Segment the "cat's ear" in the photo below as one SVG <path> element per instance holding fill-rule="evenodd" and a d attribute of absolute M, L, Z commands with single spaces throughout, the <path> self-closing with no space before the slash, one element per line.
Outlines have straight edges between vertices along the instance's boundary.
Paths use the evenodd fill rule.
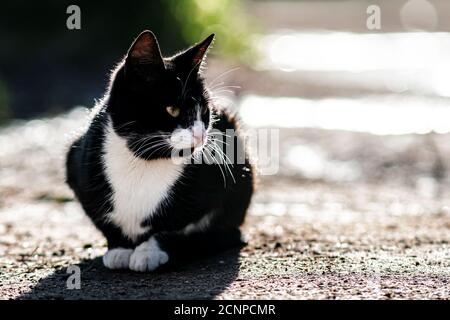
<path fill-rule="evenodd" d="M 212 34 L 210 36 L 186 50 L 177 55 L 175 58 L 176 63 L 181 64 L 190 71 L 194 70 L 198 72 L 201 66 L 204 61 L 209 48 L 213 41 L 216 35 Z"/>
<path fill-rule="evenodd" d="M 127 62 L 134 64 L 143 65 L 151 65 L 159 67 L 163 67 L 164 65 L 163 59 L 160 50 L 158 42 L 155 35 L 150 30 L 145 30 L 137 37 L 131 46 L 128 52 L 127 57 Z"/>
<path fill-rule="evenodd" d="M 212 34 L 211 35 L 201 42 L 195 45 L 188 50 L 191 56 L 191 66 L 194 67 L 200 67 L 201 64 L 204 60 L 206 56 L 207 52 L 215 37 L 215 36 L 216 35 Z"/>

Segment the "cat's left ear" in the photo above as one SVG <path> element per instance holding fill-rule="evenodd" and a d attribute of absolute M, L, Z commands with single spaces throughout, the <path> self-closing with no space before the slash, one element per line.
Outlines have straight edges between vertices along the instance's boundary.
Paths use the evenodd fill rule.
<path fill-rule="evenodd" d="M 206 57 L 207 52 L 213 41 L 216 35 L 212 34 L 202 41 L 194 45 L 188 49 L 182 52 L 173 58 L 177 64 L 181 64 L 190 71 L 194 71 L 199 72 L 200 68 Z"/>
<path fill-rule="evenodd" d="M 160 50 L 158 42 L 155 35 L 150 30 L 145 30 L 137 37 L 131 46 L 128 52 L 127 57 L 127 62 L 140 65 L 152 65 L 156 67 L 164 67 L 164 62 Z"/>

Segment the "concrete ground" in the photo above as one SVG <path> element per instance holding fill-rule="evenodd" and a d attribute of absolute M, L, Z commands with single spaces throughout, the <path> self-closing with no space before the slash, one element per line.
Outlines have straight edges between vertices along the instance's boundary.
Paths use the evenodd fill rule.
<path fill-rule="evenodd" d="M 2 210 L 0 217 L 3 226 L 0 235 L 0 294 L 3 299 L 265 299 L 448 299 L 450 295 L 450 214 L 447 210 L 430 212 L 425 215 L 391 215 L 381 212 L 374 216 L 361 213 L 350 213 L 341 217 L 327 218 L 324 213 L 306 218 L 278 212 L 275 208 L 263 215 L 250 215 L 244 229 L 251 243 L 240 252 L 232 251 L 164 273 L 146 274 L 110 271 L 102 266 L 100 256 L 105 250 L 105 241 L 83 216 L 78 205 L 72 202 L 56 203 L 50 199 L 38 203 L 24 205 L 19 208 Z M 366 197 L 374 199 L 373 206 L 381 197 L 379 188 L 366 186 L 355 188 L 339 187 L 317 184 L 285 187 L 307 189 L 308 197 L 328 197 L 331 188 L 335 199 Z M 81 289 L 67 289 L 68 278 L 67 267 L 75 265 L 81 267 Z"/>
<path fill-rule="evenodd" d="M 427 170 L 423 163 L 402 149 L 400 141 L 416 141 L 418 149 L 425 149 L 423 137 L 374 137 L 365 135 L 314 130 L 298 131 L 298 135 L 324 148 L 344 134 L 353 146 L 370 145 L 372 151 L 360 152 L 373 160 L 361 158 L 359 178 L 349 182 L 335 182 L 325 179 L 306 179 L 295 175 L 282 160 L 279 176 L 261 178 L 244 229 L 250 244 L 241 250 L 228 252 L 163 273 L 146 274 L 110 271 L 102 266 L 100 257 L 106 250 L 105 241 L 88 220 L 64 183 L 62 169 L 64 132 L 80 123 L 80 111 L 75 111 L 67 116 L 16 124 L 0 132 L 1 155 L 0 208 L 0 298 L 5 299 L 198 299 L 411 299 L 448 299 L 450 295 L 450 213 L 446 188 L 438 188 L 430 182 L 412 186 L 408 181 Z M 81 268 L 81 289 L 67 289 L 68 267 L 76 265 Z M 396 144 L 396 152 L 391 153 L 397 166 L 388 168 L 374 149 L 384 154 L 381 144 Z M 296 133 L 288 130 L 281 140 L 286 141 Z M 339 157 L 345 163 L 346 154 L 341 150 Z M 329 157 L 337 157 L 329 146 Z M 444 147 L 446 139 L 436 141 Z M 354 150 L 348 150 L 348 155 L 356 156 Z"/>

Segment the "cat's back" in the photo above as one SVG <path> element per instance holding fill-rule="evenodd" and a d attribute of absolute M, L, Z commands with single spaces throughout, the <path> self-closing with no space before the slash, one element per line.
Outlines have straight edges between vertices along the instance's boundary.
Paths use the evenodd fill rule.
<path fill-rule="evenodd" d="M 66 159 L 66 179 L 68 184 L 75 192 L 77 194 L 80 188 L 83 188 L 83 184 L 87 183 L 93 172 L 97 172 L 102 170 L 101 159 L 101 150 L 103 143 L 106 128 L 108 120 L 103 106 L 93 108 L 89 116 L 87 125 L 85 129 L 81 131 L 70 145 Z"/>

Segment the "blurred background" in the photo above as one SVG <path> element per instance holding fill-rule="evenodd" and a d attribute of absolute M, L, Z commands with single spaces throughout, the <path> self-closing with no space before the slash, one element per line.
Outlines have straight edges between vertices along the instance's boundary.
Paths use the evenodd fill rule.
<path fill-rule="evenodd" d="M 340 223 L 350 225 L 353 233 L 386 235 L 402 224 L 417 227 L 430 217 L 442 219 L 440 227 L 450 229 L 448 200 L 450 143 L 450 2 L 435 0 L 329 0 L 293 1 L 233 0 L 131 1 L 125 4 L 103 1 L 41 1 L 37 5 L 14 1 L 2 3 L 0 14 L 0 203 L 1 219 L 14 225 L 19 213 L 36 224 L 36 212 L 40 212 L 51 221 L 60 219 L 55 211 L 80 210 L 63 181 L 62 161 L 65 142 L 82 123 L 86 115 L 85 107 L 91 107 L 104 93 L 111 68 L 121 59 L 135 36 L 143 29 L 152 29 L 159 39 L 163 54 L 170 55 L 214 32 L 218 36 L 208 58 L 206 77 L 208 83 L 213 85 L 217 101 L 238 109 L 248 128 L 280 128 L 279 172 L 275 175 L 259 177 L 258 190 L 250 210 L 252 216 L 269 217 L 267 235 L 276 237 L 287 233 L 289 223 L 282 222 L 282 217 L 300 219 L 301 223 L 314 225 L 327 224 L 326 229 Z M 72 3 L 81 7 L 81 30 L 68 30 L 66 9 Z M 439 239 L 445 230 L 429 228 L 405 229 L 400 237 L 411 239 L 435 233 Z M 380 8 L 380 28 L 370 29 L 367 22 L 373 14 L 369 6 Z M 380 229 L 370 229 L 375 221 Z M 32 214 L 29 209 L 30 203 L 34 205 Z M 261 232 L 250 228 L 249 233 Z"/>
<path fill-rule="evenodd" d="M 50 146 L 56 151 L 64 134 L 76 128 L 83 107 L 91 107 L 104 93 L 111 68 L 122 58 L 134 37 L 143 29 L 151 29 L 157 34 L 164 54 L 170 55 L 214 32 L 218 38 L 209 57 L 206 78 L 214 89 L 218 102 L 239 109 L 245 123 L 252 128 L 281 128 L 281 145 L 279 177 L 297 181 L 322 181 L 345 183 L 358 181 L 409 186 L 425 196 L 439 196 L 448 178 L 446 163 L 450 153 L 450 147 L 445 141 L 450 128 L 450 109 L 448 105 L 450 94 L 450 36 L 444 31 L 450 29 L 450 3 L 443 1 L 237 1 L 190 0 L 186 1 L 132 1 L 126 5 L 103 1 L 93 2 L 45 1 L 37 5 L 26 5 L 18 1 L 4 3 L 0 15 L 2 47 L 0 51 L 0 102 L 2 183 L 14 188 L 18 182 L 16 169 L 17 152 L 28 151 L 36 164 L 35 153 L 44 152 L 43 161 L 47 161 Z M 71 4 L 77 4 L 81 10 L 81 30 L 68 30 L 66 9 Z M 371 31 L 368 23 L 373 15 L 370 5 L 380 8 L 379 27 Z M 271 177 L 262 177 L 262 182 L 269 181 Z M 74 124 L 60 123 L 63 119 Z M 7 175 L 10 164 L 13 170 Z"/>

